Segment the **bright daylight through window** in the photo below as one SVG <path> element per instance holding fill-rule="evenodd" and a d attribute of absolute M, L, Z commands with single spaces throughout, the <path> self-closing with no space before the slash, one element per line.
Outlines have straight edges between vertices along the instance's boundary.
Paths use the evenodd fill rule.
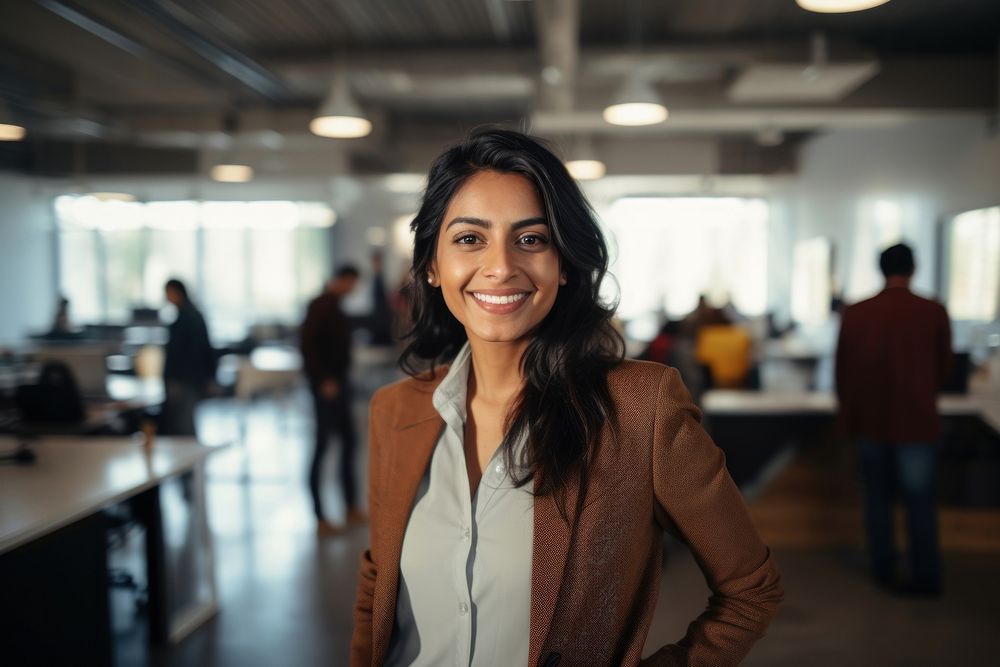
<path fill-rule="evenodd" d="M 95 198 L 63 196 L 55 200 L 59 244 L 60 290 L 72 302 L 74 315 L 81 323 L 128 322 L 134 308 L 161 306 L 163 285 L 169 277 L 184 279 L 209 318 L 211 335 L 228 340 L 242 338 L 252 323 L 292 322 L 300 316 L 304 303 L 319 292 L 330 268 L 328 229 L 336 219 L 329 206 L 319 203 L 282 201 L 242 202 L 208 202 L 180 201 L 143 203 L 99 200 Z"/>
<path fill-rule="evenodd" d="M 948 240 L 949 245 L 948 262 L 948 307 L 951 317 L 956 320 L 991 321 L 997 319 L 1000 308 L 1000 206 L 961 213 L 951 221 Z"/>
<path fill-rule="evenodd" d="M 605 214 L 605 222 L 610 235 L 613 280 L 606 280 L 604 287 L 607 296 L 620 298 L 619 317 L 632 324 L 629 333 L 637 338 L 651 338 L 655 333 L 658 319 L 664 312 L 672 319 L 680 319 L 694 309 L 701 294 L 718 306 L 730 302 L 741 315 L 760 316 L 767 309 L 768 206 L 764 200 L 729 197 L 710 198 L 694 197 L 628 197 L 615 201 Z"/>

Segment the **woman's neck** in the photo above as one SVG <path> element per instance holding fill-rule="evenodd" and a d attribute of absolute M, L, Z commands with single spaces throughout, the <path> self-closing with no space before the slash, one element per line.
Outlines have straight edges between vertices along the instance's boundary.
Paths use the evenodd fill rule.
<path fill-rule="evenodd" d="M 469 378 L 469 399 L 477 398 L 487 403 L 507 405 L 521 389 L 523 385 L 523 377 L 521 371 L 521 361 L 528 342 L 498 343 L 470 340 L 472 366 Z"/>

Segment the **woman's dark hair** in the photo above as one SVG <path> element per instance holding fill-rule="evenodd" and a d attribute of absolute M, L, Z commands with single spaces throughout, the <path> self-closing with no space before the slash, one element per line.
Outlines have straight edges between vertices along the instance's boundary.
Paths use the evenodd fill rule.
<path fill-rule="evenodd" d="M 569 475 L 579 475 L 582 494 L 603 426 L 616 427 L 616 415 L 607 384 L 607 372 L 624 358 L 624 343 L 610 322 L 615 308 L 601 303 L 599 288 L 608 266 L 608 250 L 589 204 L 561 161 L 538 140 L 511 130 L 485 129 L 472 133 L 464 142 L 445 151 L 432 165 L 420 209 L 410 226 L 414 234 L 414 257 L 411 272 L 412 327 L 399 365 L 413 376 L 453 358 L 467 339 L 463 325 L 449 312 L 440 290 L 428 285 L 428 270 L 435 256 L 438 236 L 449 201 L 471 176 L 484 170 L 523 176 L 536 187 L 567 282 L 560 288 L 551 311 L 535 331 L 521 362 L 526 384 L 506 418 L 501 452 L 509 470 L 524 473 L 513 480 L 521 487 L 540 472 L 538 495 L 554 493 L 561 501 Z M 524 436 L 528 445 L 515 461 L 514 444 Z"/>

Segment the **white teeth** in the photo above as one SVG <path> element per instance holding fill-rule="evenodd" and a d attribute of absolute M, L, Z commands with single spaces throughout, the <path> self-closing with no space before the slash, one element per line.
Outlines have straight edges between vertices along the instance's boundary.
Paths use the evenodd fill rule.
<path fill-rule="evenodd" d="M 507 296 L 497 296 L 474 292 L 473 294 L 475 298 L 486 303 L 497 304 L 507 304 L 519 301 L 523 299 L 527 296 L 527 293 L 520 293 Z"/>

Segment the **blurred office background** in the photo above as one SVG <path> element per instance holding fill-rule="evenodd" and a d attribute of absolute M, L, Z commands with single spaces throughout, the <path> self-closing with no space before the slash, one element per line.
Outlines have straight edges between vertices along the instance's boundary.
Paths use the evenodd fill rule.
<path fill-rule="evenodd" d="M 809 12 L 793 0 L 282 0 L 7 0 L 0 23 L 0 423 L 5 451 L 32 437 L 43 463 L 47 438 L 69 438 L 86 453 L 87 439 L 143 447 L 143 429 L 163 398 L 162 349 L 173 313 L 162 294 L 167 278 L 181 278 L 204 316 L 219 361 L 213 390 L 197 409 L 198 442 L 209 454 L 160 497 L 167 544 L 192 555 L 167 576 L 168 586 L 181 587 L 163 621 L 151 607 L 142 512 L 120 512 L 108 534 L 110 637 L 114 665 L 346 664 L 357 557 L 368 541 L 363 527 L 333 538 L 317 537 L 305 487 L 313 416 L 297 349 L 297 325 L 331 273 L 347 262 L 361 267 L 361 285 L 344 303 L 354 325 L 355 419 L 363 432 L 370 392 L 397 377 L 393 346 L 375 345 L 378 308 L 396 305 L 411 253 L 408 229 L 432 158 L 476 126 L 495 122 L 546 137 L 572 167 L 608 235 L 613 265 L 603 293 L 615 301 L 631 356 L 672 353 L 705 409 L 708 423 L 786 575 L 787 603 L 747 665 L 890 665 L 985 664 L 997 660 L 991 633 L 1000 613 L 1000 156 L 1000 5 L 994 0 L 895 0 L 861 12 Z M 939 494 L 947 582 L 942 598 L 913 600 L 888 596 L 866 580 L 853 449 L 834 434 L 833 361 L 840 309 L 882 289 L 877 253 L 902 240 L 916 251 L 915 292 L 941 300 L 951 316 L 957 365 L 941 403 L 946 425 Z M 649 648 L 678 638 L 704 604 L 705 589 L 693 561 L 672 544 Z M 84 417 L 47 426 L 21 392 L 51 359 L 70 367 L 86 406 Z M 702 298 L 715 319 L 714 340 L 677 337 Z M 331 455 L 326 487 L 334 521 L 343 517 Z M 207 601 L 206 613 L 175 621 L 183 597 Z M 3 521 L 15 522 L 30 497 L 0 510 Z M 382 254 L 381 302 L 369 257 Z M 60 298 L 69 302 L 61 325 L 56 316 Z M 10 465 L 4 479 L 32 470 Z M 366 480 L 363 449 L 356 474 Z M 45 628 L 55 641 L 67 629 Z"/>

